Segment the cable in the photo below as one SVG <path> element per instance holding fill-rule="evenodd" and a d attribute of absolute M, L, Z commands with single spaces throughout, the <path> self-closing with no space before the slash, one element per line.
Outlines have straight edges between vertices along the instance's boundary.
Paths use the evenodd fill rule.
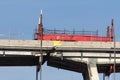
<path fill-rule="evenodd" d="M 38 80 L 38 66 L 36 66 L 36 80 Z"/>
<path fill-rule="evenodd" d="M 115 40 L 116 42 L 115 35 L 115 30 L 113 28 L 113 34 L 114 46 L 114 80 L 116 80 L 116 43 Z M 114 23 L 113 20 L 112 18 L 112 22 Z M 114 28 L 114 24 L 112 25 Z"/>
<path fill-rule="evenodd" d="M 42 80 L 42 67 L 43 55 L 42 50 L 42 46 L 43 34 L 43 27 L 41 28 L 42 30 L 40 34 L 41 39 L 40 40 L 40 55 L 41 53 L 40 60 L 40 80 Z M 41 20 L 42 20 L 42 19 L 41 18 Z"/>
<path fill-rule="evenodd" d="M 103 73 L 103 80 L 105 80 L 105 73 Z"/>

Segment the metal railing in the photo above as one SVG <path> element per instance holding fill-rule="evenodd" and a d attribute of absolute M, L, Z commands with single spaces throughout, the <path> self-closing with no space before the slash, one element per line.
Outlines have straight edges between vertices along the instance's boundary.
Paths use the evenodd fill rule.
<path fill-rule="evenodd" d="M 77 31 L 73 29 L 72 31 L 68 30 L 63 29 L 65 30 L 60 30 L 54 29 L 55 30 L 44 29 L 44 32 L 42 33 L 47 34 L 63 34 L 76 35 L 98 35 L 98 30 L 94 31 L 87 31 L 83 30 L 81 31 Z"/>

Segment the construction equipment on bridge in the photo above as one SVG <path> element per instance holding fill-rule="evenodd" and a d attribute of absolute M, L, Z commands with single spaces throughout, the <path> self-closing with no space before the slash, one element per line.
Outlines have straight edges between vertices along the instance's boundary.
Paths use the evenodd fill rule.
<path fill-rule="evenodd" d="M 42 14 L 41 12 L 39 19 L 38 29 L 36 30 L 34 36 L 35 34 L 35 40 L 41 40 L 41 38 L 44 40 L 49 40 L 53 41 L 57 40 L 62 41 L 91 41 L 106 42 L 113 42 L 113 37 L 114 25 L 114 21 L 112 18 L 111 26 L 108 26 L 107 29 L 107 35 L 105 36 L 99 36 L 98 34 L 98 30 L 96 31 L 83 31 L 85 30 L 81 31 L 77 31 L 73 30 L 74 31 L 64 30 L 55 30 L 57 29 L 51 30 L 43 28 L 42 19 Z M 42 38 L 41 36 L 42 34 Z"/>

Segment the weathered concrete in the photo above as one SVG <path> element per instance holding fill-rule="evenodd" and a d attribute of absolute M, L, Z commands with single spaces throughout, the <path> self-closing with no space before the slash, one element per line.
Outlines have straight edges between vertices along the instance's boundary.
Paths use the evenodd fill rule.
<path fill-rule="evenodd" d="M 43 47 L 51 47 L 55 46 L 64 47 L 72 47 L 87 48 L 113 48 L 114 46 L 113 47 L 113 42 L 89 42 L 85 41 L 81 42 L 83 41 L 79 42 L 70 42 L 58 41 L 60 42 L 52 41 L 43 41 Z M 39 47 L 40 45 L 40 41 L 36 40 L 0 40 L 0 46 L 21 46 L 26 47 L 28 46 L 31 47 L 29 46 L 34 47 Z M 120 42 L 116 42 L 116 48 L 120 48 Z"/>

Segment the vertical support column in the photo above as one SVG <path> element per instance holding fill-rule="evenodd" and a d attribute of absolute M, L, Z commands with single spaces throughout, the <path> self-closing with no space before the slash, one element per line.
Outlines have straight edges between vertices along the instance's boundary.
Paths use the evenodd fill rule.
<path fill-rule="evenodd" d="M 91 75 L 90 76 L 91 80 L 99 80 L 98 70 L 97 69 L 96 62 L 93 60 L 91 60 L 89 64 L 89 72 Z"/>
<path fill-rule="evenodd" d="M 90 80 L 89 72 L 88 71 L 88 67 L 86 67 L 86 68 L 82 74 L 84 80 Z"/>
<path fill-rule="evenodd" d="M 86 64 L 86 68 L 82 74 L 84 79 L 85 80 L 99 80 L 98 69 L 97 71 L 96 61 L 94 59 L 90 59 L 87 65 Z"/>

